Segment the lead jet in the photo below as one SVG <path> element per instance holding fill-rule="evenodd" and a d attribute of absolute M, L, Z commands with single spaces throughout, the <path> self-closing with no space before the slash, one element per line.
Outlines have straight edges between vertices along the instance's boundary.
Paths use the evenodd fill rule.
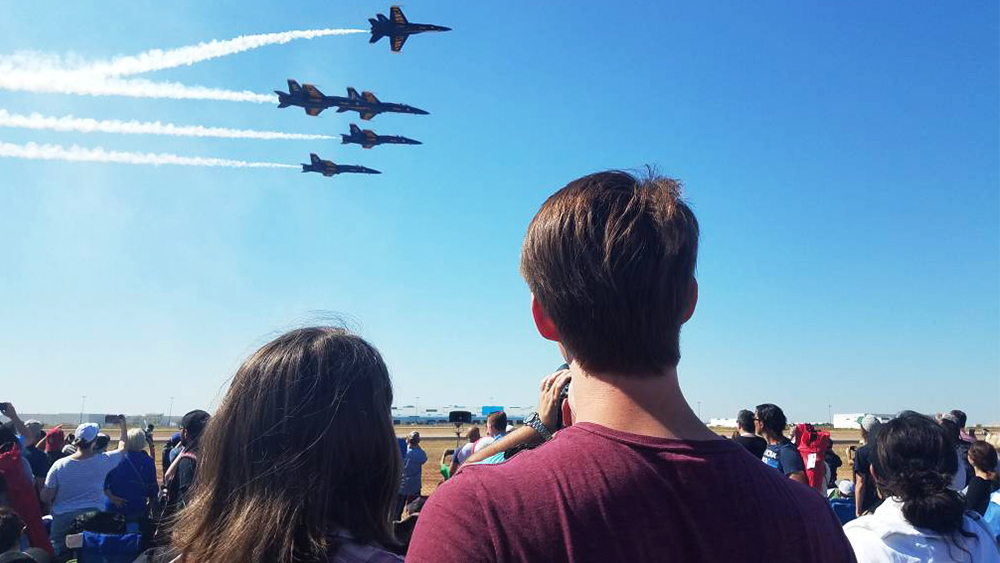
<path fill-rule="evenodd" d="M 378 135 L 369 129 L 361 130 L 356 124 L 350 124 L 350 134 L 342 134 L 342 144 L 347 144 L 352 143 L 361 145 L 364 149 L 369 149 L 377 145 L 384 144 L 401 144 L 418 145 L 423 144 L 419 141 L 400 136 Z"/>
<path fill-rule="evenodd" d="M 347 88 L 348 97 L 334 96 L 326 96 L 311 84 L 305 84 L 301 86 L 294 80 L 288 79 L 289 92 L 275 91 L 279 98 L 279 108 L 294 106 L 302 107 L 309 116 L 317 116 L 325 109 L 332 107 L 338 107 L 337 112 L 357 111 L 362 120 L 369 120 L 379 113 L 405 113 L 423 115 L 427 116 L 428 112 L 405 104 L 391 103 L 385 103 L 378 100 L 373 93 L 366 91 L 359 95 L 357 91 L 352 87 Z"/>
<path fill-rule="evenodd" d="M 371 28 L 371 34 L 370 43 L 375 43 L 385 36 L 390 37 L 392 52 L 399 52 L 409 35 L 419 33 L 431 31 L 450 31 L 452 28 L 428 24 L 409 23 L 398 6 L 392 6 L 390 10 L 390 17 L 386 18 L 384 14 L 379 13 L 375 18 L 370 18 Z"/>
<path fill-rule="evenodd" d="M 382 172 L 359 165 L 339 165 L 327 160 L 322 160 L 314 153 L 310 154 L 311 164 L 302 163 L 302 172 L 317 172 L 326 177 L 330 177 L 336 174 L 348 173 L 380 174 Z"/>

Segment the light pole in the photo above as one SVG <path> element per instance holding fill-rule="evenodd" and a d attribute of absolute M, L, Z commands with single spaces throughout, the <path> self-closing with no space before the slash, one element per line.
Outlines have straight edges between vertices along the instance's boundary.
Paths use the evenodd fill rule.
<path fill-rule="evenodd" d="M 828 403 L 828 420 L 831 426 L 832 426 L 832 405 L 829 405 Z"/>
<path fill-rule="evenodd" d="M 415 418 L 419 416 L 419 396 L 415 397 L 414 416 Z"/>
<path fill-rule="evenodd" d="M 85 405 L 86 396 L 84 394 L 82 397 L 80 415 L 80 419 L 79 424 L 83 424 L 83 416 Z"/>
<path fill-rule="evenodd" d="M 168 413 L 168 417 L 167 426 L 169 427 L 173 424 L 171 423 L 172 417 L 172 408 L 174 400 L 174 396 L 170 396 L 170 404 Z"/>

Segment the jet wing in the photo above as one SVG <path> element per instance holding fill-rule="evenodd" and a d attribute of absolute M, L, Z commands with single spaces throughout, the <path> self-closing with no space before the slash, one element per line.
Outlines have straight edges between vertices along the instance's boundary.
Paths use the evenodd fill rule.
<path fill-rule="evenodd" d="M 310 84 L 307 84 L 302 87 L 310 98 L 318 99 L 322 99 L 324 96 L 316 87 Z"/>
<path fill-rule="evenodd" d="M 377 113 L 371 112 L 366 112 L 368 113 L 364 113 L 361 115 L 361 119 L 367 121 L 372 119 L 376 114 Z"/>
<path fill-rule="evenodd" d="M 402 12 L 399 6 L 392 6 L 390 9 L 390 17 L 393 22 L 397 24 L 404 24 L 408 23 L 408 21 Z"/>
<path fill-rule="evenodd" d="M 408 37 L 408 35 L 396 35 L 391 37 L 391 52 L 400 52 L 402 48 Z"/>
<path fill-rule="evenodd" d="M 373 93 L 369 91 L 365 91 L 362 95 L 365 101 L 372 103 L 381 103 Z"/>
<path fill-rule="evenodd" d="M 306 108 L 305 111 L 308 115 L 313 116 L 318 116 L 323 110 L 323 108 Z"/>
<path fill-rule="evenodd" d="M 374 147 L 376 145 L 372 144 L 368 143 L 369 144 L 362 144 L 362 147 L 365 149 L 370 149 Z"/>

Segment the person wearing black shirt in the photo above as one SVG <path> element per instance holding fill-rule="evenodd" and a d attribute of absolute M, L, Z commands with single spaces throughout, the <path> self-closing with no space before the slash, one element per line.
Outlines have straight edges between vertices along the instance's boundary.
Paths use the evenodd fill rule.
<path fill-rule="evenodd" d="M 874 415 L 865 415 L 860 422 L 862 438 L 866 443 L 858 448 L 855 453 L 853 469 L 855 484 L 855 495 L 856 513 L 858 517 L 874 509 L 878 499 L 876 485 L 872 476 L 871 467 L 872 450 L 875 439 L 874 435 L 881 423 Z"/>
<path fill-rule="evenodd" d="M 965 494 L 966 502 L 966 508 L 983 515 L 988 507 L 990 496 L 996 488 L 998 456 L 995 448 L 986 441 L 977 441 L 970 446 L 968 453 L 968 460 L 974 471 L 974 477 L 970 480 Z"/>
<path fill-rule="evenodd" d="M 731 439 L 745 448 L 758 459 L 761 459 L 767 446 L 767 441 L 763 438 L 754 434 L 754 416 L 752 412 L 748 410 L 742 410 L 738 413 L 737 420 L 738 434 Z"/>

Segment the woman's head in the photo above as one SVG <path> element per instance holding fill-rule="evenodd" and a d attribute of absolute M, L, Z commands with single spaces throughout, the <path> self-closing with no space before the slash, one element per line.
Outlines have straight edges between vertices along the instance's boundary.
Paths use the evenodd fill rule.
<path fill-rule="evenodd" d="M 263 346 L 239 368 L 224 399 L 203 433 L 194 497 L 179 517 L 174 538 L 188 561 L 268 560 L 277 562 L 325 560 L 335 543 L 333 533 L 342 528 L 362 542 L 394 543 L 390 518 L 398 489 L 400 456 L 391 421 L 392 391 L 387 369 L 378 351 L 362 339 L 339 328 L 317 327 L 292 331 Z"/>
<path fill-rule="evenodd" d="M 968 454 L 969 461 L 977 470 L 988 473 L 996 471 L 998 463 L 998 455 L 996 449 L 989 442 L 979 440 L 972 444 L 969 449 Z"/>
<path fill-rule="evenodd" d="M 127 432 L 126 447 L 127 451 L 143 451 L 146 447 L 147 444 L 145 432 L 141 429 L 132 429 Z"/>
<path fill-rule="evenodd" d="M 903 504 L 903 516 L 914 526 L 928 528 L 940 533 L 952 533 L 961 530 L 964 508 L 964 502 L 959 495 L 948 487 L 958 467 L 958 459 L 952 442 L 944 429 L 931 418 L 917 413 L 907 412 L 882 425 L 875 439 L 873 466 L 876 481 L 884 496 L 898 498 Z"/>

